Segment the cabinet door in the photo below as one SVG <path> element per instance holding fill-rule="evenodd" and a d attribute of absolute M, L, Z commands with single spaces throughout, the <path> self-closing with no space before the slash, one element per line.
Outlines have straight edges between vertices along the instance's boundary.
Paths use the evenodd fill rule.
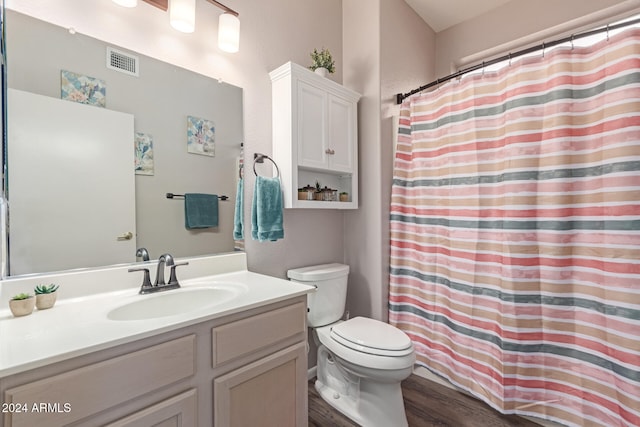
<path fill-rule="evenodd" d="M 274 426 L 283 427 L 306 426 L 308 422 L 306 366 L 306 358 L 305 343 L 299 343 L 229 373 L 214 380 L 214 426 Z"/>
<path fill-rule="evenodd" d="M 154 405 L 113 423 L 109 424 L 106 427 L 197 427 L 197 395 L 195 389 L 192 389 Z"/>
<path fill-rule="evenodd" d="M 329 169 L 341 172 L 352 172 L 354 160 L 356 139 L 355 118 L 356 111 L 355 104 L 332 95 L 328 96 L 328 121 L 329 137 L 327 142 L 327 146 L 329 150 Z"/>
<path fill-rule="evenodd" d="M 326 143 L 327 139 L 326 128 L 327 130 L 326 103 L 327 95 L 325 91 L 317 88 L 302 81 L 298 81 L 297 90 L 297 118 L 296 122 L 298 151 L 298 164 L 305 167 L 326 169 L 327 165 Z"/>

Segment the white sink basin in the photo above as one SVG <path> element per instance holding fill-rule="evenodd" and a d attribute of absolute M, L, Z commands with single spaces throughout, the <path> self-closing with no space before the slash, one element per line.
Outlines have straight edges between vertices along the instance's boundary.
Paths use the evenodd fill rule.
<path fill-rule="evenodd" d="M 107 313 L 107 319 L 118 321 L 126 321 L 141 320 L 173 316 L 216 306 L 230 301 L 247 292 L 247 288 L 239 284 L 216 284 L 211 286 L 201 287 L 184 287 L 179 289 L 161 292 L 156 294 L 138 295 L 135 301 L 127 303 L 113 309 Z"/>

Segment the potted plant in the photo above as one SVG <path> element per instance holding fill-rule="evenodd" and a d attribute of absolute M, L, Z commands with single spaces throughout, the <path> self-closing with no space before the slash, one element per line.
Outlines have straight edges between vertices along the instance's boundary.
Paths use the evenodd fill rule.
<path fill-rule="evenodd" d="M 349 200 L 349 196 L 347 192 L 340 192 L 339 195 L 339 200 L 342 202 L 348 202 Z"/>
<path fill-rule="evenodd" d="M 12 297 L 9 302 L 9 306 L 12 313 L 15 317 L 25 316 L 31 314 L 34 308 L 35 304 L 35 298 L 31 294 L 27 293 L 21 293 Z"/>
<path fill-rule="evenodd" d="M 317 200 L 321 201 L 322 199 L 322 189 L 320 184 L 317 180 L 315 186 L 314 200 Z"/>
<path fill-rule="evenodd" d="M 323 47 L 319 52 L 315 48 L 310 55 L 312 60 L 312 64 L 309 68 L 313 71 L 325 77 L 329 74 L 335 72 L 335 63 L 329 50 Z"/>
<path fill-rule="evenodd" d="M 54 284 L 48 285 L 40 285 L 36 286 L 34 290 L 36 295 L 36 299 L 35 303 L 36 307 L 40 310 L 51 308 L 55 304 L 57 297 L 57 290 L 59 286 Z"/>

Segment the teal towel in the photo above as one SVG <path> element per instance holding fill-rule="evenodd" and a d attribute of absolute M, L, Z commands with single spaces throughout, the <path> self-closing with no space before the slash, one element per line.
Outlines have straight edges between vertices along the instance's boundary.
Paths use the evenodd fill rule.
<path fill-rule="evenodd" d="M 218 227 L 218 196 L 210 194 L 188 193 L 185 196 L 185 229 L 191 229 Z"/>
<path fill-rule="evenodd" d="M 252 238 L 261 242 L 268 241 L 273 241 L 284 238 L 283 221 L 283 205 L 282 192 L 279 178 L 269 178 L 257 176 L 253 195 L 252 206 Z"/>
<path fill-rule="evenodd" d="M 238 181 L 237 188 L 235 205 L 234 224 L 234 240 L 241 240 L 244 238 L 243 221 L 243 209 L 244 205 L 243 196 L 243 180 L 241 177 Z"/>

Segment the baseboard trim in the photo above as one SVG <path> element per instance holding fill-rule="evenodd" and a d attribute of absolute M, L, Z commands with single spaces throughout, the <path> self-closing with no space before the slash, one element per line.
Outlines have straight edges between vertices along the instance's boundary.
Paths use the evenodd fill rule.
<path fill-rule="evenodd" d="M 307 377 L 309 381 L 310 380 L 315 377 L 317 376 L 317 366 L 313 366 L 313 367 L 308 369 Z"/>

